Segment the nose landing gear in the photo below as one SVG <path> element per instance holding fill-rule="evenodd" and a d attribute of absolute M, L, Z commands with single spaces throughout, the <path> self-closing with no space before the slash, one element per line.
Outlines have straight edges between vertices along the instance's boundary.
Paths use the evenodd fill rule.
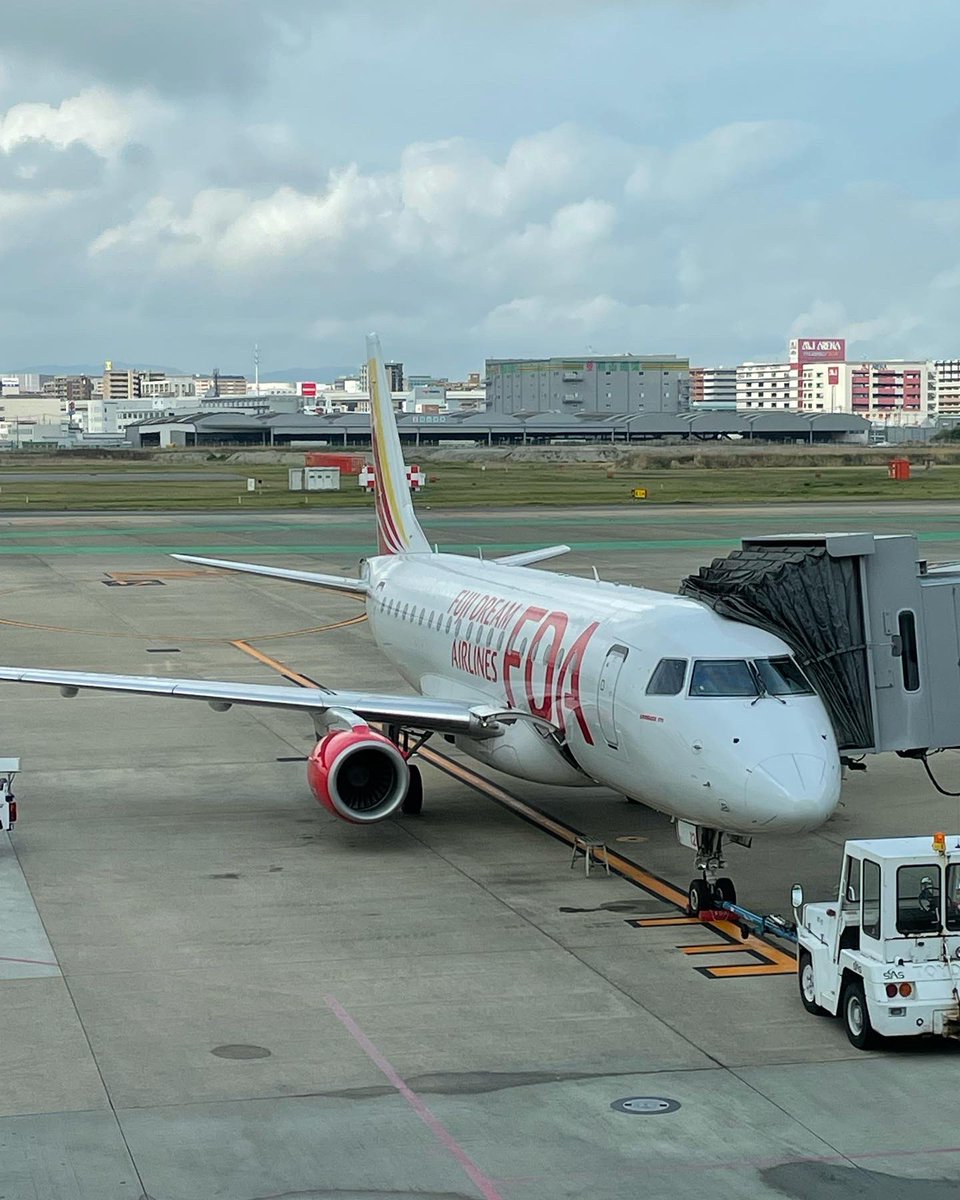
<path fill-rule="evenodd" d="M 717 875 L 726 866 L 722 855 L 723 832 L 698 826 L 696 830 L 696 866 L 702 876 L 691 881 L 688 892 L 688 914 L 695 917 L 704 911 L 721 908 L 724 903 L 736 904 L 736 887 L 729 877 Z"/>

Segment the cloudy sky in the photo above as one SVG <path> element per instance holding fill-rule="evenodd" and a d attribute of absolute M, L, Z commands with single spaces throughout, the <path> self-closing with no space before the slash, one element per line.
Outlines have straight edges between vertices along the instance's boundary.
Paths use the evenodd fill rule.
<path fill-rule="evenodd" d="M 845 336 L 862 356 L 960 355 L 960 102 L 954 87 L 960 3 L 944 0 L 604 0 L 4 0 L 0 69 L 0 368 L 114 359 L 195 369 L 252 370 L 252 344 L 260 342 L 263 369 L 355 363 L 367 328 L 380 331 L 386 352 L 414 369 L 458 375 L 500 355 L 675 352 L 707 364 L 783 355 L 790 335 Z"/>

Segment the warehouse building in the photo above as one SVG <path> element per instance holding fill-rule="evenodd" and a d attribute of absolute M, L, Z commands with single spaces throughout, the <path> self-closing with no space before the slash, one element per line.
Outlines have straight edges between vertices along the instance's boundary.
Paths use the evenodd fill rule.
<path fill-rule="evenodd" d="M 705 412 L 673 414 L 616 414 L 603 417 L 572 418 L 561 414 L 500 415 L 489 412 L 481 413 L 436 414 L 400 413 L 396 421 L 402 443 L 409 446 L 502 446 L 517 445 L 618 444 L 665 440 L 675 442 L 727 440 L 772 441 L 806 444 L 841 442 L 867 443 L 870 422 L 855 414 L 830 414 Z M 361 413 L 339 413 L 327 415 L 274 413 L 260 416 L 237 412 L 197 413 L 148 420 L 126 427 L 126 439 L 137 448 L 180 446 L 277 446 L 346 449 L 370 446 L 370 417 Z"/>
<path fill-rule="evenodd" d="M 689 359 L 672 355 L 658 356 L 619 355 L 597 359 L 558 358 L 542 359 L 486 359 L 486 390 L 488 411 L 497 414 L 530 414 L 551 412 L 568 416 L 605 416 L 611 414 L 674 414 L 687 411 L 689 402 Z"/>

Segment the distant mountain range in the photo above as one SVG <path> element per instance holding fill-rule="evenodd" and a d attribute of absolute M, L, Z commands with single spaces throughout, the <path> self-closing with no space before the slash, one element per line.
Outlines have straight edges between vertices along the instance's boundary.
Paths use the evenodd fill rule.
<path fill-rule="evenodd" d="M 355 377 L 358 369 L 355 364 L 347 366 L 340 365 L 307 367 L 297 366 L 261 373 L 261 383 L 266 383 L 293 380 L 312 380 L 320 382 L 331 382 L 336 378 L 343 375 Z M 102 375 L 105 365 L 101 362 L 94 364 L 85 363 L 75 364 L 48 364 L 21 366 L 10 370 L 9 374 L 84 375 L 97 376 Z M 170 375 L 193 374 L 178 368 L 139 363 L 130 363 L 113 359 L 113 367 L 122 370 L 131 369 L 160 372 Z M 221 367 L 221 374 L 245 374 L 252 382 L 252 373 L 247 370 L 237 372 Z"/>
<path fill-rule="evenodd" d="M 73 364 L 46 364 L 21 366 L 12 369 L 7 373 L 14 374 L 81 375 L 101 376 L 104 369 L 104 362 L 94 364 L 87 363 Z M 186 373 L 176 368 L 138 363 L 130 363 L 112 359 L 114 368 L 122 370 L 133 369 L 147 371 L 162 372 L 173 375 Z"/>

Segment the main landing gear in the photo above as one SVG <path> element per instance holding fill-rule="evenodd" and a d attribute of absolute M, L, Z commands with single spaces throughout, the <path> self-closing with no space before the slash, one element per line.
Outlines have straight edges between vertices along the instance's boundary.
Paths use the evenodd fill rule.
<path fill-rule="evenodd" d="M 431 735 L 429 731 L 418 736 L 395 725 L 389 725 L 384 731 L 397 746 L 408 763 L 409 777 L 408 789 L 400 805 L 401 814 L 407 816 L 421 815 L 424 797 L 422 776 L 419 767 L 412 765 L 410 761 Z"/>
<path fill-rule="evenodd" d="M 403 815 L 418 815 L 422 812 L 423 802 L 423 785 L 421 773 L 417 766 L 409 766 L 409 784 L 406 795 L 401 803 L 400 810 Z"/>
<path fill-rule="evenodd" d="M 691 881 L 688 892 L 688 912 L 690 916 L 697 916 L 703 911 L 721 908 L 724 903 L 735 904 L 737 897 L 734 883 L 729 877 L 717 875 L 725 865 L 722 854 L 723 833 L 717 830 L 696 826 L 696 867 L 702 876 Z"/>

